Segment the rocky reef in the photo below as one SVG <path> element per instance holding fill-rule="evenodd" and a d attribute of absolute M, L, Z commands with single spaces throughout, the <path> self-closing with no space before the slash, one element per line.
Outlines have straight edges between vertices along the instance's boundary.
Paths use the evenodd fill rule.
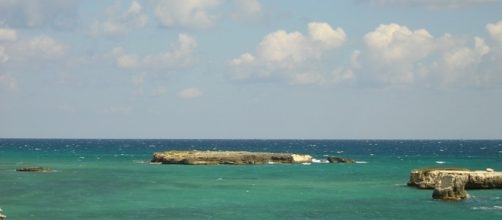
<path fill-rule="evenodd" d="M 167 151 L 163 152 L 155 152 L 151 161 L 152 163 L 173 164 L 200 165 L 210 165 L 223 164 L 240 165 L 263 164 L 286 164 L 311 163 L 313 158 L 309 155 L 302 154 L 282 153 L 260 152 L 234 151 Z"/>
<path fill-rule="evenodd" d="M 487 169 L 486 171 L 471 171 L 467 169 L 451 168 L 426 168 L 424 169 L 419 169 L 411 171 L 408 186 L 412 186 L 424 189 L 434 189 L 443 176 L 450 175 L 461 176 L 467 180 L 465 186 L 466 189 L 483 189 L 502 188 L 502 172 L 496 172 L 491 169 Z"/>

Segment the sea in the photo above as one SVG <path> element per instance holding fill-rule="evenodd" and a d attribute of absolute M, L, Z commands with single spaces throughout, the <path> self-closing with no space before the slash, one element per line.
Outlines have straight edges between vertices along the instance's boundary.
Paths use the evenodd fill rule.
<path fill-rule="evenodd" d="M 471 198 L 457 202 L 433 201 L 431 190 L 422 190 L 406 186 L 411 170 L 426 167 L 460 167 L 475 170 L 491 169 L 502 171 L 502 140 L 199 140 L 89 139 L 0 139 L 0 207 L 8 219 L 16 220 L 121 219 L 326 219 L 470 219 L 502 219 L 502 189 L 478 190 L 467 190 Z M 320 160 L 330 156 L 338 156 L 354 159 L 356 164 L 333 164 L 317 163 L 309 164 L 225 165 L 161 165 L 149 163 L 154 152 L 168 150 L 233 150 L 300 153 L 309 154 Z M 15 172 L 17 167 L 36 166 L 48 167 L 51 171 L 44 173 Z"/>

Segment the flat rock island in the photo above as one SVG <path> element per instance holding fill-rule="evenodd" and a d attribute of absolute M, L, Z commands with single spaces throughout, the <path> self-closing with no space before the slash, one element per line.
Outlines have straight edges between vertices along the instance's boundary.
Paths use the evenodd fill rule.
<path fill-rule="evenodd" d="M 427 189 L 434 189 L 443 176 L 451 175 L 452 176 L 459 176 L 466 179 L 465 188 L 468 189 L 496 189 L 494 188 L 502 189 L 502 172 L 497 172 L 489 168 L 485 171 L 472 171 L 467 169 L 449 168 L 425 168 L 411 171 L 408 186 L 413 186 L 418 188 Z"/>
<path fill-rule="evenodd" d="M 264 164 L 292 164 L 311 163 L 313 158 L 309 155 L 303 154 L 283 153 L 261 152 L 235 151 L 166 151 L 162 152 L 155 152 L 151 161 L 152 163 L 173 164 L 200 165 L 215 165 L 220 164 L 241 165 Z"/>

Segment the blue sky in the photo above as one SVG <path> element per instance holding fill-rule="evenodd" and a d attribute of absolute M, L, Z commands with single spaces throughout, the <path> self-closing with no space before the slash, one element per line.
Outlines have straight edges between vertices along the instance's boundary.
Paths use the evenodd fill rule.
<path fill-rule="evenodd" d="M 260 138 L 379 139 L 502 138 L 502 19 L 502 1 L 492 0 L 411 0 L 296 1 L 222 0 L 166 0 L 154 1 L 0 0 L 0 137 L 67 138 Z"/>

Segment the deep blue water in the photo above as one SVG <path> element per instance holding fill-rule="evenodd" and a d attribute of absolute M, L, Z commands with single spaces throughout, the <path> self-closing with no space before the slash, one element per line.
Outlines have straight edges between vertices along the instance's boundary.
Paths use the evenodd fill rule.
<path fill-rule="evenodd" d="M 0 206 L 9 219 L 232 219 L 449 219 L 500 219 L 502 215 L 502 190 L 470 190 L 471 199 L 461 202 L 443 202 L 431 200 L 431 190 L 419 190 L 405 186 L 410 170 L 421 167 L 442 166 L 502 170 L 502 140 L 488 140 L 81 140 L 59 139 L 0 139 Z M 154 151 L 175 150 L 238 150 L 307 153 L 321 159 L 327 155 L 338 155 L 351 158 L 363 163 L 353 164 L 273 165 L 239 166 L 224 165 L 212 166 L 153 165 L 144 162 L 150 160 Z M 21 166 L 47 166 L 56 172 L 47 173 L 15 173 L 15 168 Z"/>

